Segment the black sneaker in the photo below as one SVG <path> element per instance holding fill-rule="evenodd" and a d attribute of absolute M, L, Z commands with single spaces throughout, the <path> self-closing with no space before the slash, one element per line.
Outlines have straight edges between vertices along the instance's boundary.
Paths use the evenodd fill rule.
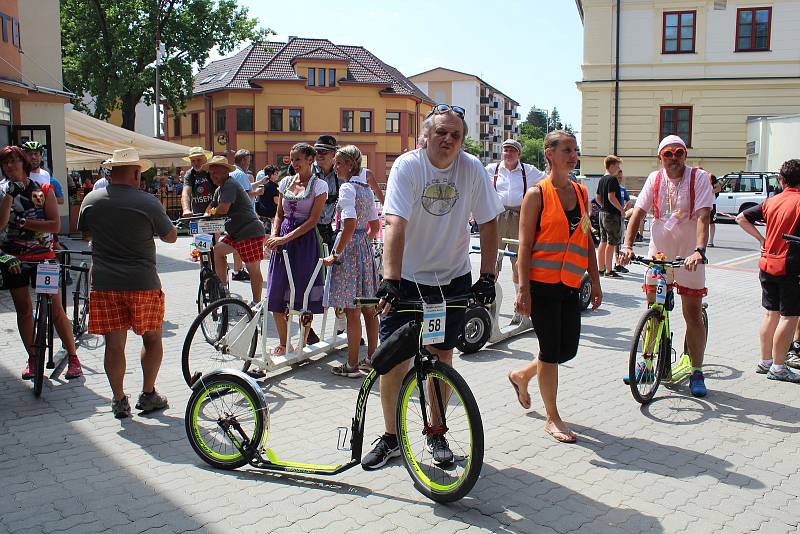
<path fill-rule="evenodd" d="M 621 265 L 616 265 L 614 268 L 615 271 L 621 273 L 629 273 L 629 269 Z"/>
<path fill-rule="evenodd" d="M 250 276 L 248 272 L 244 269 L 241 270 L 233 273 L 232 276 L 232 280 L 237 281 L 248 281 L 250 280 Z"/>
<path fill-rule="evenodd" d="M 621 275 L 616 272 L 612 270 L 606 271 L 603 276 L 606 278 L 621 278 Z"/>
<path fill-rule="evenodd" d="M 452 464 L 454 457 L 446 438 L 442 434 L 438 435 L 430 436 L 426 438 L 426 449 L 432 454 L 434 463 L 439 466 L 446 466 Z"/>
<path fill-rule="evenodd" d="M 363 469 L 368 470 L 372 470 L 377 469 L 383 466 L 392 458 L 400 455 L 399 445 L 395 436 L 389 437 L 385 434 L 374 440 L 373 444 L 378 443 L 369 453 L 362 458 L 361 464 Z"/>

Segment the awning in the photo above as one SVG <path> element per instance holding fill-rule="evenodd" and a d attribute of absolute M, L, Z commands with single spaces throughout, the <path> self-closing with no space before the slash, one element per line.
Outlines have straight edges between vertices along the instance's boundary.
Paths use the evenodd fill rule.
<path fill-rule="evenodd" d="M 114 150 L 132 147 L 139 151 L 140 157 L 151 160 L 158 167 L 182 166 L 188 165 L 181 158 L 188 154 L 189 147 L 183 145 L 154 138 L 124 129 L 74 110 L 66 110 L 65 115 L 66 161 L 68 170 L 94 169 L 111 156 Z"/>

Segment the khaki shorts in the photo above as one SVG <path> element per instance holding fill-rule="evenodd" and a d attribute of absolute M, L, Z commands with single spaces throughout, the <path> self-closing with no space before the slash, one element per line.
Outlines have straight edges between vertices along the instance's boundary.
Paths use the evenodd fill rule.
<path fill-rule="evenodd" d="M 499 234 L 498 249 L 503 250 L 507 245 L 502 243 L 503 238 L 518 240 L 519 236 L 519 226 L 520 216 L 519 211 L 508 209 L 499 215 L 498 216 L 498 232 Z M 509 245 L 509 250 L 516 252 L 518 248 L 517 246 Z M 516 265 L 516 257 L 511 257 L 512 265 Z"/>

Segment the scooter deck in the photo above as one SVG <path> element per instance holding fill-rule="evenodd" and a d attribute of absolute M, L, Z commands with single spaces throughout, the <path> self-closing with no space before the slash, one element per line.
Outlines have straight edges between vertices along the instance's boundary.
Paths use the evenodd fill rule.
<path fill-rule="evenodd" d="M 253 466 L 261 469 L 309 474 L 324 475 L 334 475 L 342 472 L 358 464 L 358 460 L 352 460 L 345 464 L 333 465 L 315 464 L 282 460 L 278 456 L 271 448 L 265 448 L 261 456 L 266 458 L 266 462 L 254 461 Z"/>

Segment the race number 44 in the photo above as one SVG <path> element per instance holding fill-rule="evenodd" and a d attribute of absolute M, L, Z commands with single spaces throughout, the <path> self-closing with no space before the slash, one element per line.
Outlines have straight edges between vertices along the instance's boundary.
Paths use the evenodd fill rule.
<path fill-rule="evenodd" d="M 446 302 L 435 304 L 429 304 L 423 303 L 423 345 L 442 343 L 445 341 L 446 304 Z"/>

